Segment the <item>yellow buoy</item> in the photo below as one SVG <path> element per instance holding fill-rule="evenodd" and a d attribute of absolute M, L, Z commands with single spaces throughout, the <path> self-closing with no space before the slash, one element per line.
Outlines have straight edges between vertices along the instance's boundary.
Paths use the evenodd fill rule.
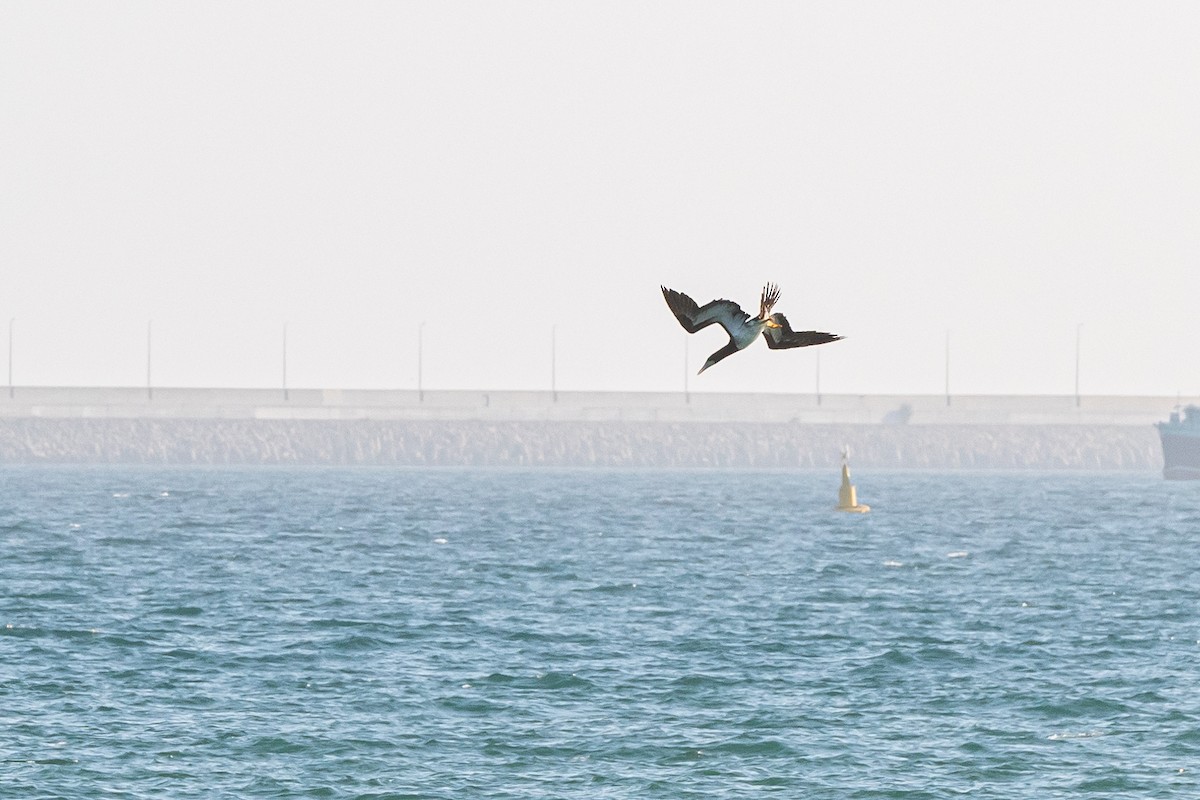
<path fill-rule="evenodd" d="M 869 512 L 870 506 L 858 503 L 855 486 L 851 482 L 848 461 L 849 453 L 847 448 L 843 448 L 842 455 L 842 475 L 836 510 L 845 512 L 860 513 Z"/>

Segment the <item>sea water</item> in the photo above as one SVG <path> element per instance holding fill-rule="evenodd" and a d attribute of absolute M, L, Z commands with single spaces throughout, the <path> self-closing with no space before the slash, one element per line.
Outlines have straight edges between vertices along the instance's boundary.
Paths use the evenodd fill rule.
<path fill-rule="evenodd" d="M 909 798 L 1200 797 L 1200 483 L 1173 483 L 1142 473 L 854 473 L 866 515 L 836 513 L 837 472 L 327 469 L 7 468 L 0 474 L 0 798 Z"/>

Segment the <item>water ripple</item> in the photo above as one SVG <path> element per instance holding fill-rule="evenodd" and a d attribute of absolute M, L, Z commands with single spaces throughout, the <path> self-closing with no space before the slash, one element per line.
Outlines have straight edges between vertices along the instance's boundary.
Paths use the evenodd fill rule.
<path fill-rule="evenodd" d="M 112 797 L 549 798 L 827 797 L 836 798 L 1187 797 L 1200 796 L 1200 593 L 1192 573 L 1200 558 L 1200 494 L 1145 474 L 858 474 L 873 513 L 849 520 L 830 511 L 837 475 L 806 473 L 345 469 L 184 469 L 4 468 L 0 504 L 0 712 L 1 797 Z"/>

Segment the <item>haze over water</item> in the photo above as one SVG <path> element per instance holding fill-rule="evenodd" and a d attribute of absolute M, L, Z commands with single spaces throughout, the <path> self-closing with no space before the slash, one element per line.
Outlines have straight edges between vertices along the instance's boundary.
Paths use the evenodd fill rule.
<path fill-rule="evenodd" d="M 1195 576 L 1200 499 L 1192 485 L 1163 482 L 1153 474 L 857 473 L 868 516 L 835 514 L 837 474 L 809 472 L 325 469 L 181 469 L 5 468 L 0 493 L 0 735 L 1 797 L 643 798 L 800 796 L 817 797 L 1194 797 L 1200 786 L 1200 617 Z"/>

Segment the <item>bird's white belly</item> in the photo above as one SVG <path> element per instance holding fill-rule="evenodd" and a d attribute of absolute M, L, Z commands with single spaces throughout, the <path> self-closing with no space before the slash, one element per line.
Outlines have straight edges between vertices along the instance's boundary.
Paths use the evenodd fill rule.
<path fill-rule="evenodd" d="M 746 348 L 756 339 L 761 332 L 763 327 L 763 323 L 756 321 L 754 322 L 740 326 L 737 330 L 731 337 L 735 344 L 739 350 Z"/>

